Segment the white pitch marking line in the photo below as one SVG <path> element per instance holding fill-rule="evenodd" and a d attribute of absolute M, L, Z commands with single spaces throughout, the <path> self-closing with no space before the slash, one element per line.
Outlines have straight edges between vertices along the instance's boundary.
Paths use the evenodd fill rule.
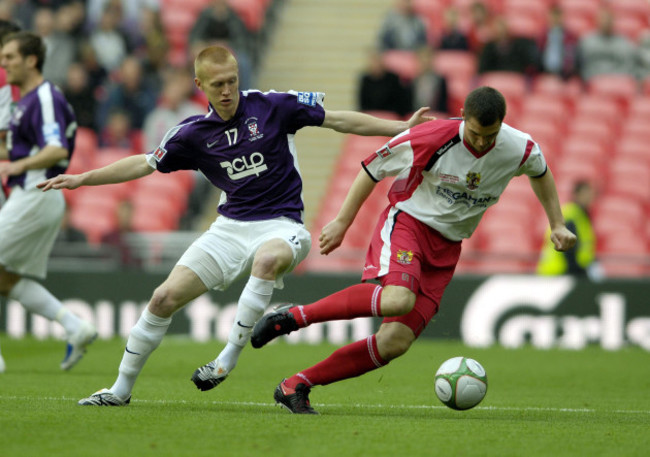
<path fill-rule="evenodd" d="M 588 408 L 562 408 L 540 407 L 477 406 L 472 410 L 499 411 L 517 411 L 540 412 L 577 413 L 608 413 L 631 414 L 646 414 L 650 415 L 650 410 L 600 410 Z M 316 406 L 335 407 L 347 407 L 351 406 L 357 408 L 390 409 L 449 409 L 445 406 L 439 405 L 395 405 L 373 404 L 329 404 L 311 403 Z M 76 403 L 79 399 L 66 397 L 39 397 L 17 396 L 4 396 L 0 395 L 0 400 L 20 400 L 59 401 L 73 401 Z M 208 401 L 206 404 L 236 406 L 247 406 L 274 407 L 276 403 L 251 402 L 222 401 Z M 131 402 L 147 404 L 195 404 L 195 401 L 180 400 L 132 399 Z"/>

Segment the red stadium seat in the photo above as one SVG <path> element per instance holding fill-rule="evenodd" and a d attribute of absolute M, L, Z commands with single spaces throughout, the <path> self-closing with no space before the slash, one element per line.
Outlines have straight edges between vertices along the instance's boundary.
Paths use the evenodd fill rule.
<path fill-rule="evenodd" d="M 179 10 L 190 11 L 198 17 L 198 14 L 209 5 L 209 0 L 161 0 L 161 10 L 173 11 L 174 12 Z"/>
<path fill-rule="evenodd" d="M 473 86 L 471 77 L 467 79 L 463 78 L 455 78 L 447 81 L 448 82 L 449 108 L 449 112 L 450 116 L 455 117 L 460 116 L 460 111 L 463 106 L 465 98 L 472 91 Z"/>
<path fill-rule="evenodd" d="M 451 50 L 442 50 L 436 52 L 434 58 L 434 66 L 435 70 L 444 76 L 449 80 L 460 78 L 467 80 L 472 78 L 476 75 L 477 67 L 477 60 L 475 54 L 469 51 Z"/>
<path fill-rule="evenodd" d="M 569 137 L 578 138 L 589 141 L 590 140 L 594 140 L 599 142 L 608 147 L 612 145 L 616 139 L 617 142 L 619 139 L 616 135 L 616 129 L 604 119 L 599 119 L 578 117 L 569 121 L 568 131 L 567 133 Z"/>
<path fill-rule="evenodd" d="M 554 166 L 553 171 L 557 185 L 559 186 L 563 183 L 572 184 L 580 180 L 586 180 L 592 182 L 597 182 L 603 178 L 603 171 L 600 165 L 586 161 L 581 158 L 561 157 Z"/>
<path fill-rule="evenodd" d="M 646 215 L 642 204 L 637 201 L 628 198 L 624 196 L 616 195 L 604 195 L 598 199 L 594 205 L 593 214 L 594 219 L 607 218 L 620 221 L 633 231 L 642 231 L 645 227 Z"/>
<path fill-rule="evenodd" d="M 609 3 L 609 7 L 617 20 L 621 18 L 634 18 L 640 22 L 645 27 L 650 26 L 650 3 L 643 0 L 617 0 Z"/>
<path fill-rule="evenodd" d="M 176 230 L 178 228 L 179 220 L 177 213 L 170 211 L 170 207 L 160 200 L 155 200 L 143 201 L 139 199 L 133 199 L 132 229 L 137 232 L 155 232 Z"/>
<path fill-rule="evenodd" d="M 510 113 L 506 114 L 506 122 L 513 117 L 519 112 L 524 99 L 529 93 L 526 78 L 523 74 L 514 72 L 497 71 L 480 74 L 478 78 L 478 86 L 490 86 L 500 91 L 506 99 Z"/>
<path fill-rule="evenodd" d="M 577 98 L 575 101 L 574 118 L 580 117 L 604 120 L 610 123 L 613 127 L 618 128 L 625 118 L 625 113 L 623 109 L 614 98 L 601 95 L 590 94 L 586 94 Z"/>
<path fill-rule="evenodd" d="M 172 177 L 173 174 L 166 174 L 156 172 L 146 177 L 137 180 L 133 193 L 133 199 L 136 195 L 153 200 L 161 200 L 165 202 L 171 212 L 177 213 L 182 213 L 186 210 L 188 201 L 188 192 L 181 181 Z"/>
<path fill-rule="evenodd" d="M 624 15 L 615 15 L 614 22 L 614 28 L 615 32 L 626 37 L 631 41 L 636 44 L 639 42 L 642 35 L 647 29 L 647 20 L 643 17 L 628 14 Z"/>
<path fill-rule="evenodd" d="M 234 11 L 238 13 L 246 26 L 251 32 L 259 32 L 264 27 L 266 12 L 265 4 L 258 0 L 229 0 L 229 4 Z"/>
<path fill-rule="evenodd" d="M 78 210 L 82 208 L 94 207 L 110 213 L 115 213 L 117 207 L 124 196 L 118 193 L 113 191 L 115 189 L 106 190 L 105 188 L 111 186 L 92 186 L 88 187 L 82 187 L 74 191 L 77 193 L 77 194 L 72 205 L 70 205 Z"/>
<path fill-rule="evenodd" d="M 542 117 L 545 119 L 556 120 L 559 122 L 564 123 L 566 119 L 570 114 L 567 104 L 563 98 L 550 97 L 545 94 L 538 94 L 534 93 L 525 97 L 522 103 L 522 109 L 521 114 L 524 116 L 529 115 L 535 117 Z"/>
<path fill-rule="evenodd" d="M 619 159 L 614 161 L 609 165 L 608 186 L 609 191 L 619 195 L 624 195 L 645 205 L 650 205 L 650 167 L 645 163 L 622 160 Z"/>
<path fill-rule="evenodd" d="M 404 50 L 387 50 L 382 55 L 382 59 L 385 66 L 390 70 L 398 75 L 405 81 L 411 81 L 417 74 L 419 65 L 416 53 L 412 51 Z"/>
<path fill-rule="evenodd" d="M 625 75 L 621 74 L 617 75 L 612 74 L 608 75 L 594 75 L 589 81 L 587 87 L 589 93 L 594 94 L 602 95 L 615 98 L 624 109 L 626 111 L 636 96 L 640 93 L 639 86 L 637 79 L 630 75 Z"/>
<path fill-rule="evenodd" d="M 648 154 L 648 142 L 646 138 L 642 137 L 627 136 L 616 143 L 616 155 L 615 159 L 618 161 L 625 161 L 642 165 L 643 166 L 650 166 L 650 154 Z"/>
<path fill-rule="evenodd" d="M 600 6 L 600 0 L 560 0 L 559 5 L 562 9 L 565 25 L 578 36 L 582 36 L 586 32 L 596 27 Z"/>
<path fill-rule="evenodd" d="M 534 8 L 525 7 L 528 9 L 507 9 L 506 18 L 509 33 L 513 36 L 518 37 L 522 37 L 537 40 L 543 35 L 546 25 L 546 8 L 543 4 L 535 2 L 526 2 L 525 5 L 538 5 L 542 10 L 541 14 L 531 12 L 539 7 L 535 6 Z"/>
<path fill-rule="evenodd" d="M 115 213 L 106 211 L 102 208 L 98 207 L 84 205 L 83 207 L 72 207 L 70 211 L 70 224 L 83 231 L 86 235 L 90 244 L 97 244 L 100 242 L 103 235 L 117 228 L 117 219 Z"/>
<path fill-rule="evenodd" d="M 97 137 L 94 131 L 88 128 L 79 127 L 76 132 L 75 145 L 71 160 L 66 173 L 75 174 L 87 171 L 93 168 L 93 166 L 98 147 L 98 142 Z"/>
<path fill-rule="evenodd" d="M 628 119 L 643 119 L 650 123 L 650 96 L 644 96 L 636 97 L 631 103 L 628 110 Z"/>
<path fill-rule="evenodd" d="M 590 16 L 577 14 L 565 11 L 563 15 L 565 27 L 574 35 L 580 37 L 586 36 L 586 35 L 595 31 L 597 27 L 597 23 L 596 19 Z"/>

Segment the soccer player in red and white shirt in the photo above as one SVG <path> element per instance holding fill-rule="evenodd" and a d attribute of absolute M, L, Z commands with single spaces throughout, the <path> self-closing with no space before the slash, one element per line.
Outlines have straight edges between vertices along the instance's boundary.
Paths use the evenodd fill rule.
<path fill-rule="evenodd" d="M 471 236 L 487 208 L 496 203 L 512 177 L 526 174 L 547 215 L 552 231 L 550 236 L 557 250 L 571 249 L 577 239 L 565 226 L 553 177 L 538 146 L 530 136 L 503 123 L 506 111 L 506 103 L 501 93 L 491 87 L 480 87 L 469 94 L 465 101 L 462 119 L 436 120 L 416 126 L 395 137 L 382 148 L 362 162 L 363 167 L 353 184 L 336 218 L 324 227 L 319 239 L 322 254 L 328 254 L 339 246 L 363 203 L 374 189 L 376 182 L 388 176 L 396 177 L 388 195 L 389 204 L 380 217 L 368 250 L 362 280 L 379 279 L 381 285 L 365 283 L 355 285 L 306 306 L 298 306 L 265 315 L 256 325 L 251 340 L 254 347 L 261 347 L 275 337 L 318 322 L 373 316 L 385 317 L 378 332 L 365 339 L 343 347 L 321 362 L 286 379 L 277 386 L 273 398 L 294 413 L 316 414 L 307 397 L 312 386 L 324 385 L 363 374 L 380 367 L 405 353 L 436 313 L 444 290 L 452 277 L 461 252 L 461 241 Z"/>

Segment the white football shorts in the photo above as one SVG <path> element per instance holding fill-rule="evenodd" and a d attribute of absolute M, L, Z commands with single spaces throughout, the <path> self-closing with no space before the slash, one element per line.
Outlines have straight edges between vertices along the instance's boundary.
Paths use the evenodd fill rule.
<path fill-rule="evenodd" d="M 284 240 L 293 251 L 293 260 L 289 268 L 276 278 L 275 288 L 283 289 L 283 275 L 292 271 L 307 255 L 311 246 L 311 236 L 305 226 L 287 218 L 283 218 L 261 221 L 239 221 L 220 216 L 185 252 L 176 264 L 188 267 L 196 273 L 208 289 L 225 290 L 236 280 L 250 274 L 256 251 L 266 242 L 275 239 Z"/>
<path fill-rule="evenodd" d="M 61 225 L 65 207 L 65 200 L 60 190 L 52 190 L 44 192 L 36 188 L 25 190 L 17 185 L 0 209 L 0 263 L 9 271 L 24 276 L 45 279 L 47 272 L 47 265 L 49 256 Z"/>

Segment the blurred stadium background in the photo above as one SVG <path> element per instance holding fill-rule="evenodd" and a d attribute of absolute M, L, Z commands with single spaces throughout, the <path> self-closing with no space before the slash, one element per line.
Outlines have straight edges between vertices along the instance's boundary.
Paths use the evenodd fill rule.
<path fill-rule="evenodd" d="M 567 202 L 573 182 L 586 177 L 598 186 L 599 195 L 592 214 L 598 242 L 597 252 L 607 279 L 636 280 L 641 286 L 634 300 L 640 300 L 650 272 L 650 152 L 650 79 L 620 74 L 595 77 L 585 82 L 576 77 L 565 79 L 542 73 L 532 75 L 510 72 L 477 73 L 478 55 L 470 51 L 438 50 L 431 65 L 448 79 L 451 116 L 456 116 L 466 94 L 478 85 L 489 84 L 503 91 L 509 104 L 506 122 L 529 133 L 541 145 L 556 178 L 562 202 Z M 357 109 L 358 80 L 366 62 L 368 50 L 376 45 L 382 22 L 394 4 L 394 0 L 228 0 L 229 5 L 246 26 L 245 48 L 251 59 L 250 84 L 261 90 L 300 90 L 325 92 L 327 109 Z M 116 248 L 101 244 L 102 236 L 117 229 L 119 202 L 130 201 L 132 210 L 131 233 L 126 234 L 124 246 L 135 260 L 128 271 L 158 275 L 167 273 L 184 250 L 214 219 L 218 196 L 193 172 L 168 175 L 155 174 L 135 182 L 66 192 L 70 210 L 70 223 L 85 233 L 89 243 L 59 243 L 51 259 L 51 271 L 58 280 L 74 272 L 124 273 L 123 258 Z M 514 179 L 498 204 L 488 211 L 473 238 L 464 242 L 458 277 L 534 273 L 546 225 L 545 216 L 525 178 Z M 300 132 L 296 139 L 303 176 L 307 224 L 316 243 L 321 227 L 332 219 L 359 167 L 359 160 L 382 145 L 386 139 L 345 136 L 325 129 L 309 128 Z M 595 29 L 600 8 L 608 7 L 615 16 L 615 29 L 641 47 L 650 32 L 650 3 L 646 0 L 482 0 L 492 13 L 505 16 L 512 33 L 538 40 L 546 27 L 548 10 L 555 4 L 562 6 L 567 26 L 580 37 Z M 343 246 L 329 257 L 319 256 L 316 248 L 293 276 L 312 274 L 349 274 L 350 282 L 358 277 L 377 211 L 384 206 L 388 183 L 382 183 L 360 213 Z M 166 42 L 162 70 L 191 63 L 190 30 L 210 0 L 152 0 L 132 3 L 149 7 L 158 18 Z M 128 146 L 108 145 L 101 128 L 80 127 L 71 173 L 102 166 L 126 155 L 145 152 L 143 132 L 133 128 L 128 134 L 134 139 Z M 413 0 L 414 8 L 427 24 L 429 45 L 435 49 L 445 26 L 443 16 L 450 7 L 459 12 L 461 30 L 468 30 L 472 0 Z M 417 58 L 414 51 L 395 50 L 383 53 L 384 63 L 405 81 L 413 77 Z M 1 1 L 0 15 L 10 19 L 26 5 L 46 8 L 74 2 Z M 119 70 L 108 73 L 108 83 L 119 80 Z M 206 106 L 200 94 L 192 93 L 192 101 Z M 142 60 L 148 59 L 136 47 L 132 54 Z M 396 117 L 391 113 L 377 112 L 380 116 Z"/>

